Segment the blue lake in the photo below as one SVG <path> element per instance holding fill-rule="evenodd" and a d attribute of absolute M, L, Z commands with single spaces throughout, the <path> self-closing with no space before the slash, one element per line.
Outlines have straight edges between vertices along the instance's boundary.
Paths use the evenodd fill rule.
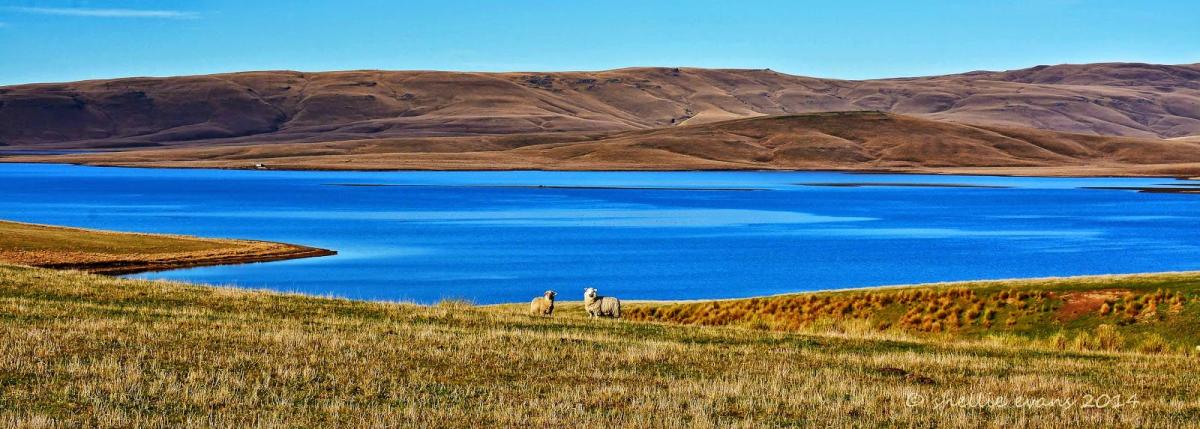
<path fill-rule="evenodd" d="M 337 250 L 339 256 L 142 274 L 133 277 L 180 280 L 366 299 L 432 302 L 451 297 L 486 303 L 525 301 L 547 289 L 559 290 L 562 298 L 576 300 L 586 285 L 626 299 L 686 299 L 740 297 L 822 289 L 938 281 L 1200 269 L 1200 195 L 1085 189 L 1091 187 L 1198 186 L 1193 182 L 1164 179 L 1083 179 L 857 174 L 813 172 L 301 172 L 103 168 L 60 165 L 0 164 L 0 219 L 117 230 L 283 241 Z M 936 187 L 915 185 L 969 185 L 973 187 Z M 859 183 L 870 186 L 830 186 Z"/>

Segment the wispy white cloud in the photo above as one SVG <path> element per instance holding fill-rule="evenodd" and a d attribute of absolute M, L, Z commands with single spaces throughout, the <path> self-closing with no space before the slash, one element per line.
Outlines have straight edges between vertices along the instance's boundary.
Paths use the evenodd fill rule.
<path fill-rule="evenodd" d="M 80 8 L 56 8 L 34 7 L 13 7 L 7 9 L 15 11 L 34 14 L 90 17 L 113 18 L 147 18 L 170 19 L 192 19 L 199 18 L 199 14 L 187 11 L 167 10 L 116 9 Z"/>

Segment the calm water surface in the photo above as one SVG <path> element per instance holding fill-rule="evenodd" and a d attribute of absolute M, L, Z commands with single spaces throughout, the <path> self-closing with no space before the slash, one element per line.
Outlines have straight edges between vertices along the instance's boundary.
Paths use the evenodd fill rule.
<path fill-rule="evenodd" d="M 1183 186 L 1189 182 L 1166 179 L 1069 179 L 772 172 L 305 172 L 138 169 L 0 163 L 0 219 L 119 230 L 282 241 L 338 250 L 338 256 L 257 264 L 200 268 L 144 274 L 135 277 L 170 279 L 367 299 L 432 302 L 445 298 L 464 298 L 480 303 L 524 301 L 550 288 L 573 300 L 587 285 L 626 299 L 678 299 L 740 297 L 809 290 L 935 281 L 1200 269 L 1200 195 L 1142 193 L 1086 187 Z M 969 185 L 974 187 L 916 187 L 911 184 Z M 868 183 L 859 187 L 830 185 Z"/>

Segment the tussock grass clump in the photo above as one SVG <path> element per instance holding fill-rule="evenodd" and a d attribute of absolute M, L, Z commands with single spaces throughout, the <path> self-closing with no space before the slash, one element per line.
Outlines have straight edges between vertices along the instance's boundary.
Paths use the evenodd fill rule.
<path fill-rule="evenodd" d="M 1158 334 L 1148 334 L 1142 341 L 1138 348 L 1142 353 L 1153 354 L 1163 353 L 1169 349 L 1169 344 Z"/>
<path fill-rule="evenodd" d="M 457 299 L 452 298 L 448 299 L 441 299 L 436 305 L 436 307 L 452 310 L 473 308 L 475 304 L 471 301 L 466 299 Z"/>
<path fill-rule="evenodd" d="M 1064 332 L 1060 331 L 1051 336 L 1047 341 L 1050 346 L 1051 347 L 1056 350 L 1066 350 L 1068 345 L 1068 337 Z"/>

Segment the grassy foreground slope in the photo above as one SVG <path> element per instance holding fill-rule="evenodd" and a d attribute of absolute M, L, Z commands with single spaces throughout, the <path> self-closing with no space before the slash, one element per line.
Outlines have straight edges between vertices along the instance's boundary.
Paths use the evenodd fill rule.
<path fill-rule="evenodd" d="M 159 282 L 139 281 L 15 266 L 0 266 L 0 405 L 0 426 L 89 427 L 354 427 L 582 427 L 960 426 L 965 427 L 1184 427 L 1200 420 L 1196 389 L 1200 376 L 1196 356 L 1052 351 L 1001 344 L 887 340 L 868 335 L 813 335 L 744 329 L 585 319 L 577 303 L 565 303 L 554 318 L 527 317 L 519 306 L 475 307 L 452 303 L 435 306 L 353 301 Z M 1007 406 L 972 407 L 945 402 L 960 398 L 1007 399 Z M 1120 405 L 1086 408 L 1088 396 L 1121 396 Z M 1070 401 L 1052 406 L 1015 406 L 1019 398 Z"/>
<path fill-rule="evenodd" d="M 775 296 L 747 299 L 671 304 L 634 305 L 626 312 L 629 319 L 715 326 L 737 326 L 761 330 L 899 335 L 918 339 L 1016 341 L 1061 350 L 1134 350 L 1144 353 L 1193 353 L 1200 350 L 1200 273 L 1165 273 L 1155 274 L 966 282 Z"/>
<path fill-rule="evenodd" d="M 329 255 L 336 253 L 327 250 L 281 243 L 260 241 L 202 238 L 189 236 L 128 233 L 0 221 L 0 262 L 61 269 L 78 269 L 96 273 L 115 274 L 189 267 L 267 261 Z"/>

